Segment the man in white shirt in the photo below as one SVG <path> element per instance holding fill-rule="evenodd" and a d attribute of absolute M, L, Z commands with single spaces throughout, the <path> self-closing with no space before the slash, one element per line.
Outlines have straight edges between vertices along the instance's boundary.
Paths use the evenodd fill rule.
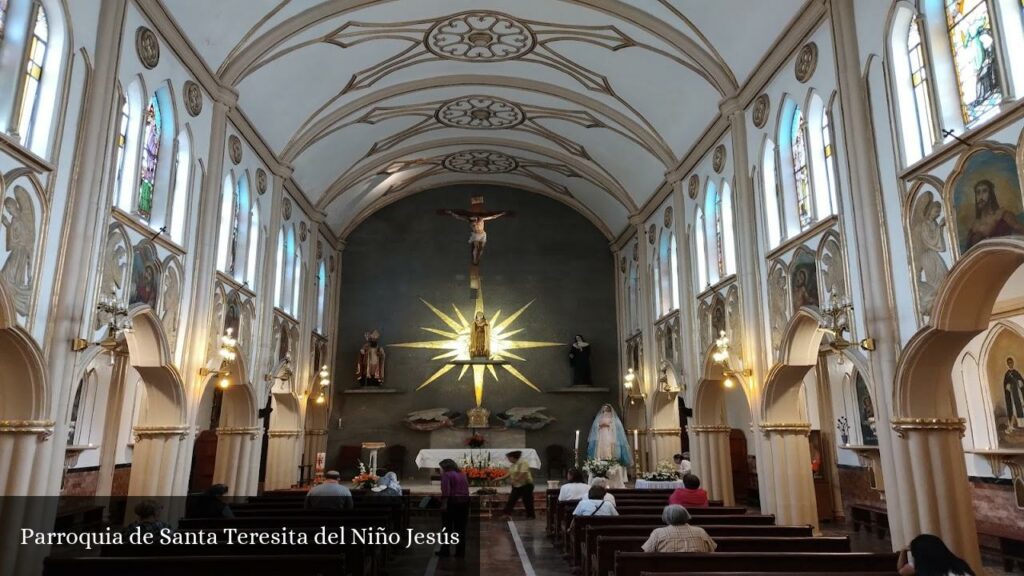
<path fill-rule="evenodd" d="M 683 452 L 685 453 L 673 455 L 673 459 L 678 469 L 678 473 L 680 478 L 690 473 L 692 468 L 688 452 Z"/>
<path fill-rule="evenodd" d="M 591 486 L 586 499 L 581 500 L 577 505 L 573 512 L 573 516 L 617 516 L 618 514 L 614 504 L 605 500 L 606 490 L 603 486 Z"/>

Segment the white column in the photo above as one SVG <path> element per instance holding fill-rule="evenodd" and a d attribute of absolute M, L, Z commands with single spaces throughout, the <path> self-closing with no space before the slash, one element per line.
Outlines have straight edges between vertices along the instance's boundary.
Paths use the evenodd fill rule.
<path fill-rule="evenodd" d="M 104 413 L 103 434 L 99 448 L 100 452 L 96 496 L 107 496 L 111 495 L 112 486 L 117 454 L 121 442 L 119 436 L 123 413 L 128 361 L 128 356 L 124 351 L 114 352 L 114 365 L 110 371 L 109 388 L 107 399 L 107 407 Z"/>
<path fill-rule="evenodd" d="M 808 439 L 810 423 L 762 423 L 761 429 L 767 437 L 770 449 L 769 456 L 773 462 L 772 468 L 776 521 L 780 525 L 812 525 L 816 534 L 818 530 L 818 518 L 812 474 Z"/>
<path fill-rule="evenodd" d="M 299 430 L 270 430 L 267 455 L 267 465 L 264 491 L 290 488 L 297 480 L 297 462 L 295 458 L 303 432 Z"/>
<path fill-rule="evenodd" d="M 134 428 L 135 442 L 131 475 L 129 483 L 128 495 L 147 497 L 175 495 L 174 490 L 175 475 L 179 452 L 187 435 L 187 426 L 138 426 Z"/>
<path fill-rule="evenodd" d="M 22 551 L 18 544 L 22 528 L 44 529 L 52 528 L 52 517 L 43 515 L 41 506 L 47 499 L 27 497 L 43 495 L 43 487 L 33 481 L 32 471 L 38 457 L 46 457 L 47 453 L 42 448 L 45 443 L 53 444 L 49 440 L 54 431 L 54 421 L 0 420 L 0 477 L 0 492 L 4 497 L 0 499 L 0 575 L 10 575 L 37 572 L 29 567 L 37 564 L 42 559 Z"/>
<path fill-rule="evenodd" d="M 691 428 L 696 438 L 698 459 L 696 463 L 695 469 L 700 476 L 702 486 L 708 493 L 710 499 L 723 501 L 724 505 L 729 506 L 735 505 L 735 496 L 732 478 L 732 469 L 729 439 L 731 429 L 724 425 L 698 425 Z"/>
<path fill-rule="evenodd" d="M 258 436 L 259 428 L 255 427 L 241 427 L 235 428 L 223 427 L 216 430 L 218 441 L 213 479 L 214 483 L 226 484 L 229 489 L 228 494 L 232 496 L 248 495 L 250 491 L 251 444 L 254 438 Z"/>

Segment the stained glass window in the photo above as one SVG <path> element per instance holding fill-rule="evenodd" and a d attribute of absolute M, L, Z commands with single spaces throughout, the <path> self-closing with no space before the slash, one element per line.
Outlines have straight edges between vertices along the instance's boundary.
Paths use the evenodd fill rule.
<path fill-rule="evenodd" d="M 714 201 L 714 223 L 715 229 L 716 263 L 719 279 L 726 275 L 724 252 L 724 232 L 722 202 L 722 194 L 716 194 Z"/>
<path fill-rule="evenodd" d="M 36 3 L 33 7 L 34 13 L 34 22 L 31 40 L 30 38 L 25 65 L 25 77 L 21 96 L 18 129 L 22 144 L 28 144 L 31 134 L 38 106 L 39 85 L 41 81 L 47 48 L 48 36 L 48 25 L 45 12 L 40 4 Z"/>
<path fill-rule="evenodd" d="M 4 36 L 7 11 L 8 0 L 0 0 L 0 41 L 2 41 Z"/>
<path fill-rule="evenodd" d="M 935 139 L 932 116 L 932 106 L 929 88 L 929 79 L 918 22 L 915 18 L 911 22 L 908 33 L 908 53 L 915 110 L 919 133 L 921 141 L 921 156 L 930 152 Z"/>
<path fill-rule="evenodd" d="M 805 229 L 814 221 L 814 217 L 811 202 L 811 196 L 805 135 L 806 128 L 802 112 L 798 106 L 793 113 L 791 129 L 791 146 L 798 216 L 801 229 Z"/>
<path fill-rule="evenodd" d="M 158 101 L 155 94 L 150 100 L 146 110 L 144 119 L 143 146 L 138 196 L 136 211 L 139 215 L 148 220 L 152 214 L 155 181 L 160 149 L 161 129 L 161 114 Z"/>
<path fill-rule="evenodd" d="M 232 207 L 230 227 L 230 234 L 226 266 L 226 272 L 233 277 L 237 276 L 238 257 L 238 243 L 241 237 L 242 217 L 238 186 L 232 186 L 231 190 L 232 202 Z"/>
<path fill-rule="evenodd" d="M 999 81 L 999 71 L 995 53 L 996 49 L 989 9 L 986 0 L 946 0 L 947 28 L 950 40 L 960 95 L 962 115 L 966 125 L 970 126 L 996 110 L 1003 97 Z"/>
<path fill-rule="evenodd" d="M 116 171 L 115 175 L 116 181 L 115 191 L 119 191 L 123 172 L 125 157 L 125 151 L 129 118 L 129 106 L 127 100 L 124 99 L 120 114 L 116 144 Z"/>
<path fill-rule="evenodd" d="M 697 219 L 697 224 L 695 236 L 695 240 L 698 264 L 698 286 L 699 290 L 703 290 L 708 284 L 708 279 L 707 256 L 705 242 L 705 221 L 703 213 L 698 212 Z"/>
<path fill-rule="evenodd" d="M 826 111 L 822 116 L 822 139 L 824 152 L 826 175 L 827 173 L 827 183 L 829 187 L 830 198 L 835 198 L 836 183 L 834 149 L 832 143 L 830 120 L 830 114 Z"/>

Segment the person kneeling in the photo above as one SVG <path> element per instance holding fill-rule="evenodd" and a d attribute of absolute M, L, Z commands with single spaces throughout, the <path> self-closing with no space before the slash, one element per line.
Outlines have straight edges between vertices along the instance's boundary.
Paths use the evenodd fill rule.
<path fill-rule="evenodd" d="M 643 552 L 714 552 L 718 545 L 713 541 L 703 528 L 689 525 L 691 517 L 688 511 L 684 507 L 677 505 L 668 505 L 663 510 L 662 519 L 666 526 L 654 530 L 648 539 L 642 546 Z"/>
<path fill-rule="evenodd" d="M 602 486 L 595 485 L 590 488 L 586 498 L 581 500 L 577 505 L 573 512 L 573 516 L 617 516 L 618 514 L 614 504 L 605 499 L 607 490 Z"/>

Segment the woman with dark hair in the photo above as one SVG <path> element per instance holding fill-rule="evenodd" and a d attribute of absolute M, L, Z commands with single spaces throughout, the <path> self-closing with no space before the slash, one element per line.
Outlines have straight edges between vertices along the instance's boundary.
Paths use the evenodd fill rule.
<path fill-rule="evenodd" d="M 467 529 L 470 507 L 468 479 L 453 459 L 445 459 L 440 462 L 439 466 L 442 472 L 441 481 L 442 525 L 449 533 L 458 534 L 459 538 L 455 553 L 456 557 L 465 557 Z M 443 557 L 451 554 L 449 546 L 443 544 L 436 554 Z"/>
<path fill-rule="evenodd" d="M 955 555 L 938 536 L 927 534 L 921 534 L 912 540 L 909 547 L 900 551 L 897 567 L 899 575 L 904 576 L 976 576 L 967 562 Z"/>
<path fill-rule="evenodd" d="M 569 469 L 567 473 L 567 482 L 560 487 L 558 501 L 566 501 L 579 500 L 585 498 L 589 490 L 589 486 L 586 482 L 583 472 L 579 469 L 574 467 Z"/>

